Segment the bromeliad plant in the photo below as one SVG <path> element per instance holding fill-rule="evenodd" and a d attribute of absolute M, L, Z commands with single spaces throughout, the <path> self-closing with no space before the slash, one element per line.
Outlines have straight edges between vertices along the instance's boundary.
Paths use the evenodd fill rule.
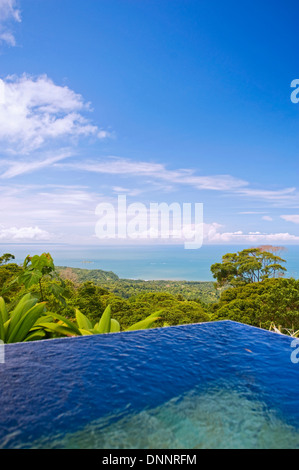
<path fill-rule="evenodd" d="M 47 311 L 44 292 L 44 285 L 47 281 L 47 293 L 52 294 L 62 305 L 66 305 L 65 297 L 66 291 L 64 282 L 56 271 L 53 260 L 50 254 L 44 253 L 39 256 L 27 256 L 25 260 L 20 274 L 6 285 L 2 286 L 1 295 L 5 294 L 14 286 L 20 286 L 22 292 L 30 290 L 20 300 L 16 300 L 17 304 L 8 308 L 3 297 L 0 297 L 0 339 L 5 343 L 23 342 L 63 336 L 79 336 L 120 332 L 121 328 L 119 322 L 111 318 L 111 306 L 106 308 L 99 322 L 94 324 L 83 314 L 77 308 L 75 311 L 76 323 L 57 313 Z M 157 312 L 127 329 L 131 331 L 150 328 L 155 321 L 159 320 L 161 312 Z M 14 256 L 7 254 L 0 258 L 0 264 L 8 262 Z"/>
<path fill-rule="evenodd" d="M 4 299 L 0 296 L 0 339 L 5 343 L 11 343 L 31 341 L 43 339 L 46 335 L 46 333 L 43 328 L 39 324 L 40 321 L 46 321 L 46 310 L 45 303 L 37 303 L 39 301 L 30 294 L 26 294 L 19 302 L 15 308 L 10 312 L 8 312 Z M 48 317 L 49 320 L 52 317 Z"/>
<path fill-rule="evenodd" d="M 121 329 L 119 322 L 111 318 L 111 306 L 106 308 L 99 322 L 93 325 L 88 318 L 76 308 L 76 324 L 70 320 L 58 314 L 46 311 L 46 302 L 38 302 L 38 299 L 30 294 L 25 294 L 12 311 L 8 311 L 5 301 L 0 296 L 0 339 L 5 343 L 10 343 L 34 341 L 52 337 L 71 336 L 80 336 L 113 333 L 118 333 Z M 161 312 L 156 312 L 148 317 L 144 320 L 133 325 L 127 331 L 137 330 L 150 328 L 155 321 L 159 320 Z"/>
<path fill-rule="evenodd" d="M 45 331 L 54 333 L 54 334 L 66 336 L 82 336 L 113 333 L 118 333 L 121 329 L 119 322 L 116 320 L 111 318 L 111 306 L 108 306 L 105 310 L 99 322 L 93 325 L 89 319 L 76 308 L 76 324 L 66 318 L 54 313 L 50 313 L 51 316 L 58 321 L 58 323 L 48 322 L 42 322 L 38 325 L 46 330 Z M 133 325 L 124 331 L 132 331 L 146 329 L 150 328 L 155 322 L 161 318 L 160 315 L 163 311 L 159 311 L 149 316 L 145 319 Z"/>

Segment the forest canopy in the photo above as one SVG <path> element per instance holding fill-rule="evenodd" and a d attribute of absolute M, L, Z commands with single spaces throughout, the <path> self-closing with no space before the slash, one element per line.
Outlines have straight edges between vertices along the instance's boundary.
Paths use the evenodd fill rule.
<path fill-rule="evenodd" d="M 115 332 L 130 329 L 167 326 L 223 320 L 232 320 L 267 329 L 274 325 L 282 331 L 294 334 L 299 330 L 299 281 L 285 276 L 285 261 L 280 255 L 282 247 L 263 246 L 224 255 L 221 263 L 216 263 L 211 266 L 211 271 L 217 282 L 159 281 L 123 280 L 112 272 L 64 267 L 56 268 L 50 253 L 26 257 L 22 265 L 16 264 L 14 255 L 6 253 L 0 257 L 0 334 L 11 339 L 24 337 L 25 341 L 83 334 L 99 334 L 99 332 Z M 13 333 L 10 324 L 16 322 L 17 317 L 22 325 L 31 326 L 25 335 L 17 334 L 17 322 Z M 32 325 L 32 318 L 40 314 Z M 31 308 L 35 314 L 30 317 Z M 23 312 L 21 316 L 14 311 Z"/>
<path fill-rule="evenodd" d="M 282 265 L 287 262 L 278 255 L 272 247 L 266 247 L 272 251 L 267 251 L 265 247 L 259 247 L 257 248 L 249 248 L 236 253 L 228 253 L 223 256 L 221 263 L 216 263 L 211 266 L 211 271 L 219 286 L 228 285 L 237 285 L 247 283 L 252 283 L 264 281 L 265 279 L 281 277 L 286 271 L 286 268 Z"/>

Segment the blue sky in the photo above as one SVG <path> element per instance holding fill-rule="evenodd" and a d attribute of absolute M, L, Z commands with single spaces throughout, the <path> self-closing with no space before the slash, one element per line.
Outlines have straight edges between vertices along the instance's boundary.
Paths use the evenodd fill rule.
<path fill-rule="evenodd" d="M 148 0 L 0 0 L 0 203 L 1 209 L 0 242 L 40 241 L 95 244 L 96 205 L 102 202 L 116 202 L 117 195 L 126 194 L 129 202 L 141 202 L 147 206 L 151 202 L 204 203 L 205 243 L 298 244 L 299 238 L 298 144 L 299 140 L 299 103 L 291 103 L 291 82 L 299 77 L 296 46 L 298 37 L 298 1 L 289 0 L 271 5 L 267 1 Z"/>

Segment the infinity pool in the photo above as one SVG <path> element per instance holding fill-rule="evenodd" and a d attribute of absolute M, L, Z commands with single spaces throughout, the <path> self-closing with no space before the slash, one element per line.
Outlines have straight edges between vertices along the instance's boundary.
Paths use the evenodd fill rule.
<path fill-rule="evenodd" d="M 160 449 L 235 448 L 299 448 L 299 365 L 291 362 L 291 338 L 229 321 L 157 329 L 135 332 L 53 340 L 34 343 L 7 345 L 5 349 L 6 363 L 0 365 L 0 448 L 88 448 L 111 449 Z"/>

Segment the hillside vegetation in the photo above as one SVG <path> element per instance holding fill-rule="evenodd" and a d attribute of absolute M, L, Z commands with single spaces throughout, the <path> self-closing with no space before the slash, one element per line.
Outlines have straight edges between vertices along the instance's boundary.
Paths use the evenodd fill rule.
<path fill-rule="evenodd" d="M 112 272 L 64 267 L 56 268 L 50 253 L 26 258 L 22 266 L 15 264 L 13 255 L 7 254 L 0 257 L 0 339 L 7 342 L 28 341 L 66 336 L 97 334 L 137 329 L 224 320 L 228 319 L 264 328 L 273 328 L 295 336 L 299 336 L 299 280 L 285 278 L 284 260 L 279 256 L 275 247 L 260 247 L 226 254 L 221 262 L 210 266 L 216 282 L 158 281 L 137 281 L 121 279 Z"/>
<path fill-rule="evenodd" d="M 203 303 L 209 303 L 216 302 L 220 297 L 220 293 L 221 289 L 215 289 L 215 282 L 180 281 L 166 281 L 162 280 L 156 281 L 131 280 L 127 279 L 121 279 L 114 273 L 101 270 L 90 270 L 78 268 L 60 267 L 56 267 L 57 270 L 62 278 L 71 280 L 77 285 L 86 282 L 91 282 L 104 288 L 125 299 L 135 296 L 139 294 L 154 292 L 163 292 L 171 294 L 175 296 L 179 295 L 183 296 L 185 300 L 199 300 Z"/>

